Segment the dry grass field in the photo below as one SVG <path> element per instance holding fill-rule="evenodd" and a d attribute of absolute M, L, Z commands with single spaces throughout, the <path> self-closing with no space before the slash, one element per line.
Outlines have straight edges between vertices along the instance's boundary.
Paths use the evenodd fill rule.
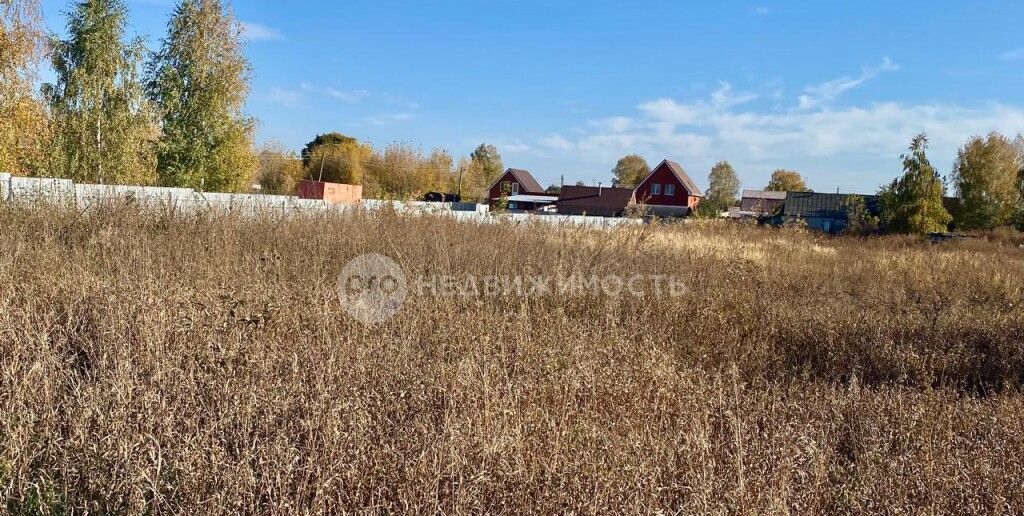
<path fill-rule="evenodd" d="M 85 213 L 0 206 L 0 498 L 11 513 L 295 514 L 318 513 L 1020 513 L 1024 504 L 1024 250 L 1006 239 L 933 246 L 914 238 L 831 238 L 798 232 L 723 225 L 648 226 L 612 231 L 460 223 L 440 218 L 364 214 L 291 219 L 175 216 L 112 206 Z M 487 297 L 410 295 L 398 317 L 367 327 L 347 317 L 335 291 L 336 276 L 350 259 L 368 251 L 390 256 L 412 277 L 506 274 L 665 274 L 685 280 L 687 296 L 536 295 Z"/>

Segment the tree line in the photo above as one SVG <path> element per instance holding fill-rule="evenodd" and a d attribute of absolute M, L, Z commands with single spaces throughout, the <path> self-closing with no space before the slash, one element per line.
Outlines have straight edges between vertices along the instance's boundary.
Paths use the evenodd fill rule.
<path fill-rule="evenodd" d="M 417 199 L 429 192 L 456 194 L 467 200 L 486 200 L 486 189 L 503 174 L 504 166 L 500 154 L 493 145 L 481 144 L 468 156 L 456 161 L 445 149 L 435 149 L 428 154 L 413 145 L 400 142 L 377 148 L 341 133 L 334 132 L 318 136 L 307 144 L 300 155 L 287 151 L 283 145 L 272 142 L 265 145 L 258 153 L 260 164 L 256 180 L 264 193 L 287 194 L 294 192 L 299 181 L 305 179 L 363 185 L 365 197 L 385 199 Z"/>
<path fill-rule="evenodd" d="M 456 163 L 450 154 L 440 149 L 427 154 L 408 144 L 396 143 L 379 149 L 337 133 L 318 136 L 299 157 L 273 142 L 255 150 L 253 143 L 256 121 L 244 112 L 252 71 L 242 46 L 243 29 L 225 0 L 179 0 L 168 22 L 166 32 L 155 52 L 146 48 L 141 38 L 127 38 L 128 10 L 123 0 L 84 0 L 74 3 L 66 14 L 67 38 L 45 34 L 39 0 L 0 0 L 0 170 L 25 175 L 67 178 L 86 183 L 157 185 L 230 192 L 247 191 L 254 186 L 266 193 L 292 193 L 302 177 L 363 184 L 369 196 L 388 198 L 414 198 L 428 191 L 463 192 L 467 198 L 479 198 L 502 171 L 501 157 L 493 146 L 483 145 Z M 44 59 L 52 66 L 56 79 L 35 89 Z"/>

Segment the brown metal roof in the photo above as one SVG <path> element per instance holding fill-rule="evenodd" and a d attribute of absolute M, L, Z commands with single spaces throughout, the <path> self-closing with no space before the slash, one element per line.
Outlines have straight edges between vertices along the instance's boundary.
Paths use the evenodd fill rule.
<path fill-rule="evenodd" d="M 851 197 L 862 197 L 869 213 L 877 214 L 879 210 L 879 198 L 874 195 L 842 194 L 806 192 L 787 192 L 784 208 L 784 215 L 789 217 L 812 218 L 823 218 L 845 220 L 847 216 L 848 204 Z"/>
<path fill-rule="evenodd" d="M 571 214 L 580 214 L 585 213 L 589 215 L 611 217 L 620 216 L 633 198 L 635 190 L 627 188 L 580 186 L 564 186 L 559 194 L 558 209 L 560 213 Z"/>
<path fill-rule="evenodd" d="M 521 169 L 510 168 L 505 173 L 511 173 L 519 182 L 521 186 L 526 191 L 523 193 L 544 193 L 545 189 L 540 184 L 532 175 L 529 171 Z"/>
<path fill-rule="evenodd" d="M 786 198 L 786 192 L 780 191 L 752 190 L 748 189 L 743 191 L 742 196 L 743 199 L 774 200 L 779 200 L 784 201 Z"/>
<path fill-rule="evenodd" d="M 665 159 L 662 164 L 667 165 L 680 182 L 685 186 L 690 195 L 698 197 L 704 197 L 703 193 L 678 163 Z"/>

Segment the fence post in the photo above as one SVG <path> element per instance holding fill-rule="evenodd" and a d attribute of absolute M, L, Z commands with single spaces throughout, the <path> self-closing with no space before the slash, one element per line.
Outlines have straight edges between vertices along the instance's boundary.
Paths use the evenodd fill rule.
<path fill-rule="evenodd" d="M 8 201 L 11 194 L 11 173 L 0 173 L 0 201 Z"/>

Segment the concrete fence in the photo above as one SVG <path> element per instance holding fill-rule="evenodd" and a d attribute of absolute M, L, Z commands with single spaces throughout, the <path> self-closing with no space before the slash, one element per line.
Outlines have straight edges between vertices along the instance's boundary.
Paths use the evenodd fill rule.
<path fill-rule="evenodd" d="M 488 206 L 469 203 L 443 203 L 388 201 L 368 199 L 357 205 L 333 204 L 320 200 L 309 200 L 291 196 L 198 192 L 194 189 L 116 185 L 78 184 L 66 179 L 16 177 L 6 173 L 0 173 L 0 202 L 43 203 L 72 206 L 82 209 L 114 201 L 129 201 L 145 207 L 168 209 L 184 213 L 209 212 L 250 215 L 271 214 L 290 214 L 391 209 L 401 214 L 447 216 L 462 221 L 481 223 L 495 223 L 508 222 L 516 224 L 538 223 L 609 228 L 625 225 L 640 224 L 640 220 L 559 215 L 505 214 L 490 214 Z"/>
<path fill-rule="evenodd" d="M 11 175 L 7 173 L 0 173 L 0 201 L 5 201 L 9 199 L 10 191 Z"/>

